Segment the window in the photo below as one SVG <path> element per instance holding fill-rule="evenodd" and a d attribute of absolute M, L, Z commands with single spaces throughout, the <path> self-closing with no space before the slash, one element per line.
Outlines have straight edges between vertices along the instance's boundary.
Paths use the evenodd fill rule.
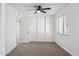
<path fill-rule="evenodd" d="M 69 27 L 68 18 L 68 14 L 66 14 L 63 16 L 58 18 L 57 21 L 57 33 L 62 34 L 68 35 L 69 31 Z"/>
<path fill-rule="evenodd" d="M 63 34 L 63 17 L 60 17 L 59 20 L 59 25 L 58 23 L 59 29 L 59 33 L 62 34 Z"/>

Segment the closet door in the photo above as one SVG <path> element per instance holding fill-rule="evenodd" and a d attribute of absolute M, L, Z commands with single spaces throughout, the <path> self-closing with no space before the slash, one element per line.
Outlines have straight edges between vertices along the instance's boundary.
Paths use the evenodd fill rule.
<path fill-rule="evenodd" d="M 44 16 L 38 16 L 38 41 L 45 41 L 45 20 Z"/>

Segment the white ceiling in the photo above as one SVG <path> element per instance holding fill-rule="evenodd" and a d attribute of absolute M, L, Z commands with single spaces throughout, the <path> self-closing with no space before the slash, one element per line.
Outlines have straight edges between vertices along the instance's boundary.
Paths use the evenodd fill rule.
<path fill-rule="evenodd" d="M 65 3 L 11 3 L 7 4 L 10 5 L 14 8 L 19 12 L 23 13 L 24 14 L 34 14 L 34 10 L 32 11 L 28 9 L 35 9 L 36 4 L 37 5 L 40 5 L 45 8 L 48 7 L 52 8 L 50 9 L 52 10 L 46 10 L 47 13 L 45 14 L 53 14 L 54 15 L 56 13 L 62 8 L 68 4 Z"/>

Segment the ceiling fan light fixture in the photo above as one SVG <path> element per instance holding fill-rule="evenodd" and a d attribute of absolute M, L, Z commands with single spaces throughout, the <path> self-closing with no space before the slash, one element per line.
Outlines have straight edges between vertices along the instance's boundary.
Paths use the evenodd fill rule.
<path fill-rule="evenodd" d="M 40 13 L 40 11 L 37 11 L 37 13 Z"/>

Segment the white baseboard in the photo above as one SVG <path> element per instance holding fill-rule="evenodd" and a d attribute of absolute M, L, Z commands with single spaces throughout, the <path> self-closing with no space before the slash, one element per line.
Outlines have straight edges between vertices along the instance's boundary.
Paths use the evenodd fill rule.
<path fill-rule="evenodd" d="M 14 46 L 6 52 L 6 55 L 12 51 L 16 46 L 17 45 Z"/>
<path fill-rule="evenodd" d="M 71 55 L 73 54 L 71 53 L 70 52 L 70 51 L 61 45 L 59 42 L 55 41 L 56 43 L 57 44 L 66 51 Z"/>

